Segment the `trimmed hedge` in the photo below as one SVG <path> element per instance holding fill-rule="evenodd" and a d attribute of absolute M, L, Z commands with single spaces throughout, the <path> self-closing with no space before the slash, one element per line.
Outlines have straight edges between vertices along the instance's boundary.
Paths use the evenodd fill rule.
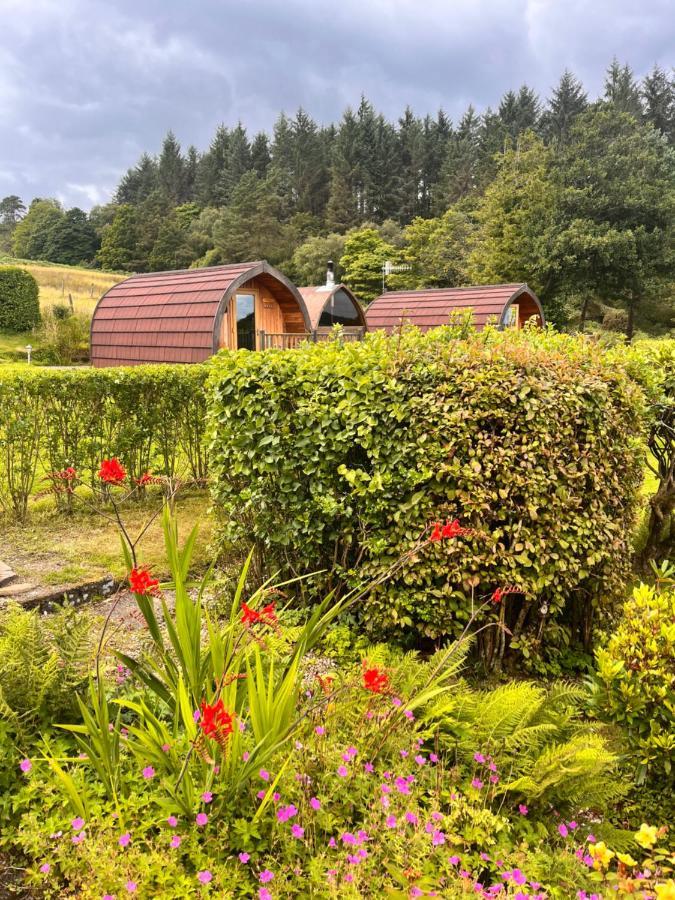
<path fill-rule="evenodd" d="M 18 267 L 0 266 L 0 330 L 21 332 L 28 331 L 37 325 L 40 321 L 39 294 L 39 287 L 35 278 L 26 270 Z"/>
<path fill-rule="evenodd" d="M 469 617 L 470 597 L 484 598 L 497 588 L 516 584 L 524 593 L 508 594 L 498 613 L 525 655 L 547 637 L 561 643 L 560 622 L 588 647 L 595 606 L 621 592 L 630 557 L 629 539 L 642 472 L 643 394 L 618 365 L 585 340 L 545 333 L 487 331 L 459 340 L 460 331 L 449 327 L 424 335 L 412 330 L 393 338 L 371 333 L 362 343 L 308 345 L 295 351 L 221 355 L 212 363 L 209 435 L 214 499 L 223 516 L 222 539 L 247 546 L 254 541 L 265 569 L 291 576 L 326 569 L 317 590 L 339 579 L 351 584 L 380 574 L 415 543 L 429 522 L 457 518 L 477 534 L 429 546 L 390 583 L 372 593 L 363 613 L 365 625 L 379 634 L 400 630 L 434 639 L 460 631 Z M 489 663 L 503 654 L 511 635 L 492 629 L 481 636 L 483 655 Z"/>
<path fill-rule="evenodd" d="M 206 366 L 149 365 L 137 367 L 94 369 L 57 369 L 10 366 L 0 368 L 0 491 L 0 505 L 23 517 L 40 466 L 46 473 L 74 466 L 82 480 L 94 483 L 100 460 L 113 455 L 120 456 L 132 478 L 139 478 L 147 469 L 159 474 L 173 475 L 184 468 L 191 477 L 201 480 L 207 476 L 204 431 L 206 415 Z"/>

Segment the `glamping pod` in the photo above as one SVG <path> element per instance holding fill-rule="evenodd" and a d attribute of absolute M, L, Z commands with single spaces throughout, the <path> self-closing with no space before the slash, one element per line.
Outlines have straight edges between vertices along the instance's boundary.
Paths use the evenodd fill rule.
<path fill-rule="evenodd" d="M 366 312 L 366 319 L 369 330 L 385 329 L 392 332 L 402 323 L 415 325 L 424 331 L 443 325 L 448 325 L 450 314 L 472 309 L 474 326 L 479 330 L 489 323 L 495 323 L 499 328 L 510 327 L 521 327 L 531 319 L 542 327 L 546 322 L 540 302 L 534 292 L 525 284 L 503 284 L 457 288 L 446 288 L 412 291 L 394 291 L 385 293 L 372 302 Z"/>
<path fill-rule="evenodd" d="M 201 363 L 222 348 L 255 350 L 270 346 L 293 347 L 309 336 L 311 325 L 306 305 L 297 288 L 280 272 L 265 261 L 135 275 L 112 287 L 99 301 L 93 315 L 91 330 L 91 362 L 98 367 L 155 363 Z"/>
<path fill-rule="evenodd" d="M 364 308 L 350 289 L 345 284 L 335 284 L 333 264 L 331 260 L 328 264 L 326 285 L 299 288 L 309 314 L 311 327 L 316 339 L 328 337 L 335 325 L 341 325 L 343 337 L 359 340 L 367 329 L 366 317 Z"/>

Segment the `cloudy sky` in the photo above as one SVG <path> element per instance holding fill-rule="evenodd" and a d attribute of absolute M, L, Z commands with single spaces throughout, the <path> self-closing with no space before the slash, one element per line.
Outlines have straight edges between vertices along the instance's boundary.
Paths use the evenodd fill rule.
<path fill-rule="evenodd" d="M 435 112 L 439 105 L 456 118 L 471 101 L 480 109 L 497 102 L 504 90 L 526 82 L 545 95 L 566 66 L 579 76 L 592 96 L 601 89 L 604 71 L 612 55 L 629 62 L 640 76 L 657 63 L 667 68 L 675 63 L 675 17 L 671 0 L 330 0 L 0 0 L 0 197 L 14 192 L 28 201 L 34 196 L 58 196 L 65 204 L 86 207 L 108 200 L 121 174 L 146 150 L 156 152 L 166 131 L 171 127 L 184 146 L 206 147 L 218 123 L 233 125 L 240 119 L 251 131 L 270 128 L 279 110 L 294 112 L 300 104 L 322 123 L 337 119 L 347 105 L 356 105 L 362 92 L 392 119 L 409 103 L 417 113 Z"/>

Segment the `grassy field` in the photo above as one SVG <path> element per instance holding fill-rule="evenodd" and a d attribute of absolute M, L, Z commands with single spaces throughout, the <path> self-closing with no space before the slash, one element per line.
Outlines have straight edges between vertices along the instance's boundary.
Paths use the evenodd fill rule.
<path fill-rule="evenodd" d="M 110 273 L 86 268 L 15 259 L 0 254 L 0 265 L 16 265 L 26 269 L 36 278 L 40 288 L 40 306 L 44 309 L 56 304 L 69 304 L 69 296 L 72 296 L 74 311 L 91 314 L 100 296 L 112 286 L 128 276 L 124 274 Z"/>

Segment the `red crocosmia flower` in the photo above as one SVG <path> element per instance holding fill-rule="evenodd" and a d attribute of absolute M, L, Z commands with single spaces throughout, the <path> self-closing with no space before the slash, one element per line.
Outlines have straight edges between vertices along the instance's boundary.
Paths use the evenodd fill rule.
<path fill-rule="evenodd" d="M 491 597 L 491 601 L 496 604 L 500 603 L 505 595 L 506 592 L 501 588 L 496 588 Z"/>
<path fill-rule="evenodd" d="M 460 525 L 459 520 L 457 519 L 445 524 L 442 529 L 442 538 L 454 538 L 461 535 L 466 531 Z"/>
<path fill-rule="evenodd" d="M 76 470 L 72 467 L 68 467 L 63 470 L 54 473 L 54 477 L 66 481 L 73 481 L 77 476 Z"/>
<path fill-rule="evenodd" d="M 200 706 L 201 716 L 199 725 L 204 735 L 215 740 L 224 750 L 226 748 L 228 736 L 233 732 L 234 722 L 234 716 L 225 709 L 222 698 L 219 698 L 215 704 L 209 704 L 204 700 Z"/>
<path fill-rule="evenodd" d="M 140 478 L 135 479 L 137 485 L 142 486 L 146 486 L 155 483 L 155 477 L 151 473 L 146 471 Z"/>
<path fill-rule="evenodd" d="M 277 617 L 275 611 L 275 603 L 272 602 L 263 607 L 260 611 L 255 610 L 245 602 L 242 602 L 241 609 L 241 621 L 246 627 L 261 622 L 271 625 L 277 625 Z"/>
<path fill-rule="evenodd" d="M 241 607 L 241 621 L 243 625 L 248 626 L 261 621 L 262 617 L 260 613 L 249 606 L 246 602 L 242 602 Z"/>
<path fill-rule="evenodd" d="M 157 594 L 159 590 L 159 580 L 151 577 L 149 572 L 146 567 L 132 569 L 129 575 L 129 583 L 131 591 L 135 594 L 145 596 L 152 596 Z"/>
<path fill-rule="evenodd" d="M 432 532 L 429 539 L 431 541 L 436 542 L 441 540 L 442 534 L 441 524 L 438 522 L 434 523 Z"/>
<path fill-rule="evenodd" d="M 374 693 L 381 694 L 386 692 L 389 688 L 389 676 L 385 671 L 377 667 L 368 668 L 364 661 L 362 675 L 364 688 Z"/>
<path fill-rule="evenodd" d="M 125 481 L 127 474 L 125 469 L 118 458 L 114 457 L 110 459 L 104 459 L 101 463 L 98 476 L 104 482 L 111 485 L 120 485 Z"/>

